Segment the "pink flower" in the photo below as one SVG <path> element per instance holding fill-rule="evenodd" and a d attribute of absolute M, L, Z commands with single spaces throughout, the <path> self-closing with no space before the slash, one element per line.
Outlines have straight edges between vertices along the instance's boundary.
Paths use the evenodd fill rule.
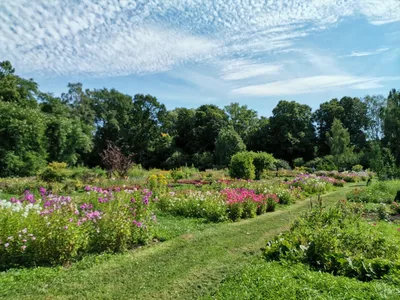
<path fill-rule="evenodd" d="M 66 226 L 62 227 L 66 230 L 68 229 L 68 226 Z"/>
<path fill-rule="evenodd" d="M 26 251 L 25 250 L 27 246 L 25 245 L 24 245 L 21 247 L 22 251 Z"/>

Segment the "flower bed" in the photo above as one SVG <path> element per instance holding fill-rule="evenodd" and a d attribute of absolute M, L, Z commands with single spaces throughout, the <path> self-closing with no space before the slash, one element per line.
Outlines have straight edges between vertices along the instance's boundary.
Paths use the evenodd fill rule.
<path fill-rule="evenodd" d="M 0 270 L 12 267 L 54 264 L 69 262 L 78 258 L 87 253 L 95 253 L 107 251 L 118 252 L 147 242 L 151 236 L 151 226 L 155 217 L 152 213 L 150 207 L 151 192 L 145 190 L 141 191 L 119 191 L 115 192 L 106 190 L 87 191 L 80 201 L 71 197 L 54 195 L 41 188 L 41 197 L 37 199 L 29 192 L 25 192 L 23 199 L 12 198 L 10 201 L 0 200 Z"/>

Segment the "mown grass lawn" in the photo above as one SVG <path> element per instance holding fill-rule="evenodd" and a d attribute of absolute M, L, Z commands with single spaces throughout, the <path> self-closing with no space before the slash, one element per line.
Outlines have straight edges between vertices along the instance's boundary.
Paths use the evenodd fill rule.
<path fill-rule="evenodd" d="M 90 256 L 68 267 L 41 268 L 16 270 L 0 273 L 0 298 L 5 299 L 194 299 L 211 294 L 216 291 L 224 279 L 235 274 L 260 257 L 260 248 L 265 246 L 266 240 L 287 229 L 293 219 L 309 208 L 309 198 L 278 211 L 236 223 L 212 224 L 202 224 L 198 221 L 161 215 L 159 232 L 160 238 L 170 239 L 165 242 L 149 245 L 123 254 Z M 351 184 L 323 196 L 324 205 L 331 205 L 344 198 L 345 194 L 356 184 Z"/>

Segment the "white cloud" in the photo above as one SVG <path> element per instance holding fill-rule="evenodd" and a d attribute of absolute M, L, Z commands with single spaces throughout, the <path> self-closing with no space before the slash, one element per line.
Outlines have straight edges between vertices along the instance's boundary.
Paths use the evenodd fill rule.
<path fill-rule="evenodd" d="M 349 55 L 347 56 L 356 57 L 360 57 L 374 55 L 381 54 L 379 53 L 385 52 L 389 50 L 389 48 L 380 48 L 378 49 L 369 51 L 365 51 L 353 52 Z"/>
<path fill-rule="evenodd" d="M 267 3 L 263 0 L 242 1 L 230 0 L 163 0 L 141 1 L 115 0 L 34 0 L 0 1 L 0 57 L 11 61 L 20 72 L 69 75 L 74 74 L 84 74 L 92 76 L 107 76 L 161 72 L 187 62 L 209 62 L 214 63 L 220 59 L 232 59 L 253 57 L 259 53 L 289 49 L 298 40 L 316 31 L 323 30 L 337 23 L 345 17 L 362 15 L 373 24 L 379 25 L 400 20 L 400 2 L 396 0 L 274 0 Z M 248 78 L 276 71 L 266 66 L 254 65 L 254 71 L 242 70 L 226 75 L 229 80 Z"/>
<path fill-rule="evenodd" d="M 221 78 L 225 80 L 238 80 L 250 78 L 259 76 L 264 75 L 271 75 L 276 74 L 282 69 L 282 65 L 276 64 L 269 64 L 255 63 L 250 61 L 242 60 L 231 60 L 223 63 L 221 74 Z"/>
<path fill-rule="evenodd" d="M 364 89 L 372 89 L 381 87 L 380 83 L 386 81 L 395 80 L 399 80 L 400 77 L 361 77 L 346 75 L 331 75 L 333 76 L 325 75 L 323 76 L 315 76 L 298 78 L 294 79 L 277 81 L 258 85 L 252 85 L 238 88 L 231 91 L 235 94 L 238 94 L 256 96 L 268 96 L 291 95 L 303 94 L 319 92 L 329 90 L 340 87 L 341 88 Z"/>

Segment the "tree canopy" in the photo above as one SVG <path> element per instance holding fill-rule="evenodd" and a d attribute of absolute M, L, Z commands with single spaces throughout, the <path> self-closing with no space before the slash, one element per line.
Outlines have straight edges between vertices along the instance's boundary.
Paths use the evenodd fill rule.
<path fill-rule="evenodd" d="M 246 150 L 267 152 L 294 165 L 323 166 L 327 168 L 349 168 L 353 164 L 361 163 L 365 167 L 382 170 L 386 165 L 400 164 L 400 94 L 396 89 L 391 90 L 388 96 L 374 95 L 361 98 L 344 97 L 323 102 L 313 113 L 310 106 L 293 101 L 281 100 L 273 110 L 271 117 L 259 116 L 257 112 L 236 102 L 221 108 L 213 104 L 205 104 L 195 108 L 179 107 L 169 111 L 154 95 L 136 94 L 132 96 L 113 89 L 85 89 L 81 83 L 68 83 L 66 92 L 58 96 L 41 91 L 35 81 L 18 76 L 9 61 L 0 62 L 0 176 L 19 176 L 34 175 L 48 163 L 53 161 L 64 162 L 70 165 L 102 166 L 101 155 L 110 143 L 121 149 L 121 153 L 146 167 L 172 168 L 192 164 L 198 168 L 226 167 L 234 154 Z"/>

